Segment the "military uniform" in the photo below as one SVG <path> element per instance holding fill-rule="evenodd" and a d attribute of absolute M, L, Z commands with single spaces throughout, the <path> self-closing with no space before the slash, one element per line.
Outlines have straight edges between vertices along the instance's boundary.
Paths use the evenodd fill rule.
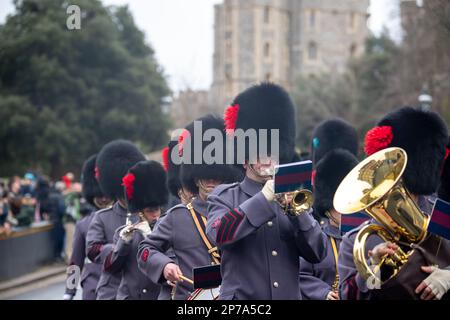
<path fill-rule="evenodd" d="M 327 221 L 323 221 L 322 230 L 327 236 L 327 253 L 325 259 L 319 263 L 313 264 L 307 261 L 303 258 L 300 258 L 300 292 L 303 300 L 325 300 L 328 294 L 332 289 L 333 284 L 335 283 L 337 270 L 336 259 L 331 240 L 333 238 L 338 248 L 342 237 L 339 228 L 332 225 Z"/>
<path fill-rule="evenodd" d="M 314 213 L 322 223 L 322 228 L 327 237 L 327 250 L 325 259 L 320 263 L 312 264 L 301 258 L 300 265 L 300 277 L 299 277 L 302 299 L 314 300 L 335 299 L 334 295 L 329 295 L 330 291 L 336 292 L 339 288 L 338 263 L 338 250 L 341 239 L 341 230 L 328 222 L 333 218 L 338 224 L 339 214 L 334 208 L 333 200 L 336 190 L 346 175 L 357 165 L 358 161 L 355 155 L 358 149 L 357 136 L 356 130 L 350 125 L 339 119 L 332 119 L 322 123 L 314 130 L 313 141 L 313 154 L 315 174 L 314 181 Z"/>
<path fill-rule="evenodd" d="M 206 238 L 201 237 L 200 232 L 205 233 L 203 222 L 208 217 L 207 210 L 207 202 L 202 200 L 199 194 L 205 194 L 209 192 L 207 188 L 200 191 L 199 182 L 203 180 L 209 180 L 220 181 L 224 183 L 238 181 L 240 172 L 238 172 L 229 165 L 225 165 L 225 152 L 222 158 L 210 164 L 206 164 L 203 160 L 203 152 L 210 143 L 203 141 L 199 149 L 194 148 L 197 133 L 201 138 L 204 132 L 213 129 L 224 133 L 225 128 L 223 119 L 215 115 L 208 114 L 187 125 L 180 137 L 180 142 L 176 144 L 170 143 L 169 150 L 178 147 L 177 155 L 181 155 L 181 166 L 169 168 L 169 186 L 174 195 L 180 188 L 197 197 L 187 205 L 178 205 L 169 210 L 166 217 L 160 222 L 154 232 L 141 243 L 139 250 L 139 265 L 142 271 L 156 283 L 165 283 L 164 268 L 169 263 L 176 263 L 179 267 L 184 276 L 193 280 L 193 268 L 205 266 L 218 261 L 219 257 L 216 251 L 209 253 L 208 246 L 213 246 L 214 242 L 209 239 L 210 243 L 206 244 Z M 174 299 L 186 299 L 194 289 L 192 285 L 185 281 L 180 281 L 175 291 Z M 177 263 L 165 252 L 172 249 L 177 261 Z M 201 123 L 201 130 L 194 129 L 197 123 Z M 222 146 L 225 150 L 225 137 L 223 137 Z M 193 213 L 189 208 L 192 204 Z M 202 161 L 197 161 L 198 155 Z M 179 169 L 179 176 L 175 175 Z M 197 222 L 201 231 L 197 228 Z"/>
<path fill-rule="evenodd" d="M 160 216 L 160 208 L 167 203 L 168 198 L 167 177 L 166 173 L 161 164 L 152 160 L 147 161 L 141 161 L 137 163 L 129 169 L 126 175 L 122 178 L 128 211 L 135 217 L 140 216 L 139 223 L 121 226 L 115 231 L 114 240 L 114 248 L 107 256 L 104 263 L 104 271 L 119 275 L 120 279 L 116 298 L 119 300 L 153 300 L 157 299 L 160 292 L 160 286 L 154 283 L 139 270 L 137 262 L 137 253 L 139 244 L 151 231 L 157 220 L 148 221 L 146 215 L 146 211 Z"/>
<path fill-rule="evenodd" d="M 152 282 L 138 269 L 137 254 L 139 244 L 145 237 L 139 232 L 134 232 L 131 243 L 127 243 L 118 236 L 124 225 L 115 231 L 114 240 L 115 245 L 105 261 L 105 270 L 114 273 L 121 273 L 121 281 L 117 293 L 116 300 L 156 300 L 160 292 L 161 286 Z"/>
<path fill-rule="evenodd" d="M 117 202 L 110 208 L 100 210 L 95 213 L 89 227 L 86 239 L 87 243 L 86 254 L 91 261 L 104 265 L 106 257 L 110 254 L 113 249 L 113 238 L 116 230 L 121 226 L 125 225 L 127 216 L 127 211 Z M 112 300 L 116 298 L 117 291 L 121 278 L 121 274 L 103 270 L 97 286 L 97 300 Z M 132 222 L 134 222 L 138 219 L 134 215 L 132 218 Z"/>
<path fill-rule="evenodd" d="M 73 244 L 73 248 L 70 265 L 77 265 L 81 271 L 81 275 L 80 284 L 83 290 L 82 295 L 83 300 L 96 300 L 96 289 L 102 270 L 102 265 L 98 263 L 94 263 L 86 257 L 86 239 L 88 228 L 94 214 L 92 213 L 78 221 L 76 225 Z M 66 292 L 75 295 L 76 289 L 71 290 L 66 288 Z"/>
<path fill-rule="evenodd" d="M 300 255 L 312 263 L 318 263 L 325 257 L 326 239 L 318 223 L 311 215 L 311 210 L 297 217 L 289 217 L 284 214 L 280 206 L 276 202 L 269 203 L 261 192 L 263 185 L 246 177 L 240 184 L 222 185 L 217 187 L 209 197 L 207 233 L 210 238 L 215 240 L 221 251 L 222 260 L 221 264 L 222 282 L 220 293 L 220 299 L 226 300 L 233 299 L 249 299 L 268 300 L 299 299 L 299 287 L 298 280 Z"/>
<path fill-rule="evenodd" d="M 106 258 L 113 248 L 113 239 L 115 232 L 118 228 L 126 223 L 127 214 L 127 210 L 118 203 L 120 199 L 124 200 L 124 191 L 122 180 L 130 168 L 140 161 L 144 161 L 145 157 L 141 151 L 131 142 L 124 140 L 114 140 L 103 146 L 96 159 L 95 164 L 95 177 L 103 193 L 108 197 L 116 201 L 112 208 L 101 210 L 96 212 L 89 227 L 87 238 L 87 256 L 93 261 L 104 265 Z M 97 288 L 97 300 L 110 300 L 115 299 L 120 281 L 120 274 L 110 272 L 103 270 Z M 132 222 L 136 221 L 138 217 L 132 216 Z"/>
<path fill-rule="evenodd" d="M 312 209 L 297 216 L 287 216 L 277 202 L 269 202 L 261 191 L 264 185 L 246 177 L 238 184 L 218 186 L 208 197 L 208 213 L 207 234 L 215 241 L 221 251 L 221 265 L 222 283 L 219 297 L 224 300 L 235 299 L 299 299 L 299 260 L 301 256 L 312 263 L 320 262 L 325 257 L 326 239 L 318 223 L 311 215 Z M 295 105 L 286 90 L 272 83 L 262 83 L 250 87 L 237 95 L 224 113 L 227 135 L 235 144 L 235 150 L 228 149 L 227 152 L 239 151 L 228 155 L 237 161 L 241 159 L 236 154 L 241 153 L 247 165 L 246 170 L 260 177 L 260 181 L 267 180 L 268 174 L 260 173 L 253 165 L 260 159 L 270 157 L 271 163 L 277 162 L 281 164 L 289 163 L 296 159 L 295 150 L 296 125 L 295 120 Z M 251 141 L 256 144 L 246 143 L 243 147 L 239 142 L 239 130 L 245 131 L 250 130 L 265 130 L 266 135 L 258 135 Z M 272 150 L 273 138 L 277 143 L 278 148 Z M 266 145 L 265 151 L 257 148 Z M 240 160 L 236 165 L 244 164 Z"/>
<path fill-rule="evenodd" d="M 82 191 L 83 197 L 90 206 L 86 208 L 89 214 L 77 222 L 74 235 L 71 261 L 71 265 L 77 265 L 81 271 L 81 286 L 83 289 L 82 300 L 96 300 L 96 290 L 102 271 L 102 265 L 98 261 L 94 262 L 87 257 L 86 252 L 86 243 L 89 226 L 97 209 L 95 198 L 104 198 L 104 194 L 101 190 L 95 175 L 95 171 L 97 154 L 91 156 L 84 162 L 81 175 Z M 63 299 L 72 299 L 76 292 L 76 288 L 72 290 L 66 289 L 66 294 Z"/>
<path fill-rule="evenodd" d="M 431 214 L 433 202 L 426 195 L 434 194 L 439 187 L 441 172 L 446 154 L 446 146 L 448 142 L 448 132 L 446 124 L 438 114 L 409 107 L 403 107 L 388 114 L 381 119 L 374 128 L 366 133 L 364 151 L 370 156 L 381 150 L 392 147 L 402 148 L 407 154 L 407 164 L 401 178 L 404 186 L 412 195 L 418 196 L 417 206 L 426 214 Z M 343 238 L 341 245 L 339 261 L 339 272 L 341 280 L 341 295 L 343 299 L 368 299 L 389 297 L 393 298 L 414 299 L 419 298 L 414 291 L 417 284 L 408 280 L 425 275 L 418 264 L 427 263 L 424 259 L 417 259 L 402 268 L 401 273 L 397 274 L 383 290 L 370 290 L 366 281 L 360 275 L 356 269 L 353 257 L 353 247 L 357 233 L 367 223 L 347 233 Z M 377 245 L 386 242 L 376 235 L 372 235 L 367 238 L 365 255 Z M 423 255 L 436 255 L 437 260 L 437 253 L 423 247 L 421 251 Z M 447 240 L 441 242 L 440 252 L 444 252 L 449 249 Z M 420 245 L 426 246 L 434 236 L 424 238 Z M 415 274 L 408 279 L 401 276 Z M 373 219 L 370 223 L 377 224 Z M 414 259 L 414 254 L 409 258 Z"/>
<path fill-rule="evenodd" d="M 193 279 L 193 274 L 192 269 L 199 266 L 211 265 L 212 259 L 196 227 L 190 212 L 185 205 L 177 205 L 169 210 L 166 216 L 158 224 L 154 231 L 145 239 L 139 245 L 138 259 L 139 267 L 144 274 L 150 278 L 153 282 L 162 284 L 166 283 L 163 273 L 164 267 L 169 263 L 176 263 L 180 268 L 184 276 Z M 185 300 L 193 290 L 193 286 L 185 281 L 178 282 L 174 300 Z M 207 203 L 199 198 L 192 200 L 194 211 L 207 218 Z M 176 261 L 165 252 L 171 249 L 176 258 Z"/>

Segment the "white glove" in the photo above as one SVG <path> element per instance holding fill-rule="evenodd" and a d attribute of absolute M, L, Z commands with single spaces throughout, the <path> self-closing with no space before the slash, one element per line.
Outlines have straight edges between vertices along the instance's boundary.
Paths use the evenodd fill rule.
<path fill-rule="evenodd" d="M 423 282 L 431 289 L 433 293 L 436 297 L 439 301 L 445 293 L 450 289 L 450 270 L 439 269 L 438 267 L 432 266 L 431 268 L 432 272 Z"/>
<path fill-rule="evenodd" d="M 333 291 L 329 291 L 329 293 L 327 295 L 326 300 L 340 300 L 339 294 L 337 292 Z"/>
<path fill-rule="evenodd" d="M 75 297 L 71 294 L 65 293 L 63 296 L 63 300 L 73 300 L 73 297 Z"/>
<path fill-rule="evenodd" d="M 152 231 L 148 222 L 147 221 L 143 221 L 135 226 L 135 230 L 136 229 L 145 237 L 147 237 Z"/>
<path fill-rule="evenodd" d="M 274 180 L 271 179 L 267 181 L 266 182 L 262 190 L 261 191 L 266 199 L 266 200 L 270 202 L 274 201 L 275 197 L 274 190 Z"/>
<path fill-rule="evenodd" d="M 369 250 L 369 254 L 372 266 L 373 265 L 378 265 L 386 254 L 391 255 L 393 255 L 398 248 L 399 247 L 395 244 L 390 242 L 385 242 L 377 245 L 371 250 Z"/>
<path fill-rule="evenodd" d="M 122 229 L 119 234 L 120 238 L 127 244 L 131 242 L 133 238 L 133 234 L 131 228 L 134 226 L 132 225 L 128 226 L 127 226 Z"/>

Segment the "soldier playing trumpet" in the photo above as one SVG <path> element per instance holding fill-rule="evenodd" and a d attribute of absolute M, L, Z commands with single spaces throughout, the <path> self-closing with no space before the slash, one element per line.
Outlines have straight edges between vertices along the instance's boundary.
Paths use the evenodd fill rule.
<path fill-rule="evenodd" d="M 115 202 L 111 208 L 100 210 L 95 213 L 89 226 L 86 238 L 86 253 L 90 260 L 97 263 L 104 264 L 106 258 L 113 248 L 113 238 L 116 229 L 125 224 L 127 216 L 126 206 L 124 198 L 124 194 L 122 184 L 122 179 L 127 173 L 130 168 L 138 162 L 145 160 L 145 156 L 139 151 L 135 145 L 128 141 L 122 140 L 115 140 L 105 145 L 97 156 L 96 163 L 96 176 L 99 182 L 100 187 L 104 194 L 114 200 Z M 121 278 L 120 274 L 103 270 L 98 283 L 96 293 L 97 300 L 115 300 L 117 291 Z"/>
<path fill-rule="evenodd" d="M 278 161 L 275 155 L 270 154 L 268 160 L 260 157 L 249 147 L 246 151 L 246 178 L 240 183 L 220 186 L 208 197 L 209 209 L 207 232 L 210 237 L 215 240 L 222 253 L 222 282 L 220 298 L 225 300 L 238 299 L 264 299 L 268 300 L 299 299 L 299 257 L 302 256 L 312 263 L 318 263 L 325 257 L 326 239 L 321 230 L 320 226 L 311 215 L 312 209 L 294 212 L 289 217 L 276 201 L 272 177 L 274 166 Z M 272 133 L 271 128 L 279 131 L 279 159 L 281 164 L 292 162 L 294 155 L 295 123 L 294 106 L 288 94 L 279 86 L 266 83 L 249 88 L 240 94 L 226 111 L 225 116 L 227 133 L 233 135 L 234 129 L 265 129 Z"/>
<path fill-rule="evenodd" d="M 190 155 L 192 159 L 183 159 L 180 171 L 182 189 L 196 196 L 187 204 L 181 204 L 171 208 L 152 234 L 139 245 L 139 268 L 156 283 L 165 283 L 167 280 L 178 284 L 173 299 L 182 300 L 187 298 L 194 289 L 191 283 L 185 279 L 193 279 L 193 268 L 218 263 L 219 256 L 212 240 L 206 237 L 204 227 L 207 216 L 207 206 L 206 197 L 217 185 L 223 182 L 232 182 L 238 179 L 235 170 L 230 166 L 224 164 L 224 158 L 218 163 L 208 165 L 203 160 L 201 164 L 194 163 L 194 151 L 203 152 L 207 145 L 206 141 L 199 150 L 194 150 L 194 144 L 196 131 L 192 122 L 186 129 L 180 140 L 178 151 L 180 155 Z M 207 115 L 195 121 L 201 122 L 203 131 L 198 133 L 202 134 L 209 129 L 224 130 L 223 118 L 211 115 Z M 166 252 L 172 248 L 176 259 L 171 258 Z M 190 153 L 187 148 L 191 148 Z"/>
<path fill-rule="evenodd" d="M 123 182 L 128 209 L 130 213 L 139 215 L 139 221 L 133 224 L 128 224 L 117 229 L 114 238 L 114 248 L 107 257 L 104 264 L 105 270 L 115 273 L 120 271 L 121 275 L 121 279 L 116 298 L 118 300 L 153 300 L 157 299 L 160 292 L 161 286 L 152 282 L 139 270 L 136 258 L 139 244 L 144 239 L 151 233 L 153 228 L 161 213 L 161 207 L 167 203 L 168 197 L 168 192 L 166 174 L 163 168 L 158 162 L 152 161 L 143 161 L 138 163 L 130 169 L 127 175 L 123 178 Z"/>

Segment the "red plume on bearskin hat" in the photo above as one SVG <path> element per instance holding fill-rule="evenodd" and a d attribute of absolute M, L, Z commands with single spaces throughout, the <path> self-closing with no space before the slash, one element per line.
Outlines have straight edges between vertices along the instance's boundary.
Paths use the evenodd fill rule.
<path fill-rule="evenodd" d="M 128 205 L 128 209 L 131 213 L 135 213 L 141 211 L 146 208 L 157 207 L 167 204 L 168 199 L 167 176 L 163 167 L 159 162 L 150 160 L 152 161 L 141 161 L 134 165 L 123 179 L 123 185 L 125 190 L 126 200 Z"/>
<path fill-rule="evenodd" d="M 448 132 L 446 124 L 440 116 L 434 112 L 421 110 L 410 107 L 403 107 L 386 115 L 377 125 L 377 128 L 367 132 L 365 150 L 369 152 L 377 151 L 381 148 L 394 147 L 400 147 L 406 151 L 408 158 L 407 166 L 403 175 L 403 180 L 407 189 L 413 194 L 422 195 L 429 195 L 437 191 L 440 181 L 440 176 L 446 153 L 446 147 L 448 140 Z"/>
<path fill-rule="evenodd" d="M 245 131 L 252 129 L 258 130 L 263 129 L 267 129 L 267 151 L 271 153 L 271 129 L 277 129 L 279 133 L 279 151 L 280 163 L 291 163 L 295 155 L 295 134 L 296 129 L 295 120 L 295 107 L 293 102 L 287 92 L 280 86 L 270 83 L 263 83 L 251 87 L 239 94 L 225 111 L 224 118 L 227 134 L 232 135 L 238 129 Z M 252 160 L 256 159 L 257 154 L 250 154 L 252 149 L 247 143 L 245 152 L 247 161 L 252 157 Z M 259 152 L 259 134 L 257 134 L 258 144 L 257 152 Z M 233 154 L 236 155 L 236 149 Z"/>
<path fill-rule="evenodd" d="M 161 152 L 162 162 L 164 169 L 167 173 L 169 170 L 169 148 L 168 146 L 164 148 L 163 148 Z"/>
<path fill-rule="evenodd" d="M 188 164 L 183 157 L 183 162 L 180 171 L 180 176 L 183 187 L 194 194 L 198 194 L 198 188 L 196 185 L 196 180 L 203 179 L 213 179 L 221 181 L 223 183 L 229 183 L 241 181 L 243 177 L 242 172 L 230 164 L 226 164 L 226 142 L 224 121 L 220 116 L 209 114 L 196 120 L 188 125 L 183 132 L 188 132 L 183 136 L 185 137 L 182 142 L 184 152 L 186 148 L 191 148 L 190 152 L 184 155 L 189 162 Z M 203 158 L 201 165 L 194 162 L 195 152 L 203 152 L 208 145 L 213 142 L 202 140 L 203 134 L 210 129 L 216 129 L 221 133 L 220 136 L 222 140 L 223 149 L 221 163 L 206 164 Z M 194 139 L 201 139 L 201 150 L 194 150 Z M 195 122 L 200 123 L 202 128 L 201 132 L 197 132 L 194 128 Z M 190 143 L 185 142 L 189 136 Z M 201 134 L 201 137 L 197 137 L 196 134 Z M 190 155 L 190 159 L 187 159 L 187 155 Z"/>
<path fill-rule="evenodd" d="M 116 140 L 111 142 L 110 142 L 103 147 L 97 157 L 96 161 L 96 165 L 98 168 L 98 180 L 101 189 L 105 195 L 115 200 L 124 198 L 124 191 L 122 185 L 122 179 L 127 173 L 129 169 L 139 161 L 144 161 L 145 157 L 134 144 L 129 141 L 123 140 Z"/>

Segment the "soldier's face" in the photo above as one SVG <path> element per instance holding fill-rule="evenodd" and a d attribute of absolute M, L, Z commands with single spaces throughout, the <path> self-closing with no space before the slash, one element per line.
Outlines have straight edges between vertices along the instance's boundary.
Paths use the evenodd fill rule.
<path fill-rule="evenodd" d="M 146 220 L 150 222 L 156 220 L 160 217 L 161 213 L 161 211 L 160 207 L 148 207 L 150 208 L 145 208 L 143 211 L 144 217 L 145 215 Z"/>
<path fill-rule="evenodd" d="M 190 192 L 187 190 L 183 188 L 182 188 L 178 190 L 178 195 L 180 199 L 183 204 L 186 204 L 190 202 L 194 195 Z"/>
<path fill-rule="evenodd" d="M 199 188 L 199 192 L 201 196 L 206 196 L 214 190 L 214 188 L 220 184 L 221 184 L 221 181 L 213 179 L 200 179 L 199 181 L 198 179 L 197 185 Z"/>
<path fill-rule="evenodd" d="M 260 159 L 255 163 L 247 166 L 247 167 L 251 165 L 252 169 L 261 180 L 266 181 L 273 178 L 273 176 L 275 172 L 275 166 L 278 165 L 278 161 L 274 160 L 269 157 L 268 158 Z"/>
<path fill-rule="evenodd" d="M 113 200 L 107 197 L 95 197 L 94 200 L 95 205 L 100 209 L 108 207 L 113 204 Z"/>

